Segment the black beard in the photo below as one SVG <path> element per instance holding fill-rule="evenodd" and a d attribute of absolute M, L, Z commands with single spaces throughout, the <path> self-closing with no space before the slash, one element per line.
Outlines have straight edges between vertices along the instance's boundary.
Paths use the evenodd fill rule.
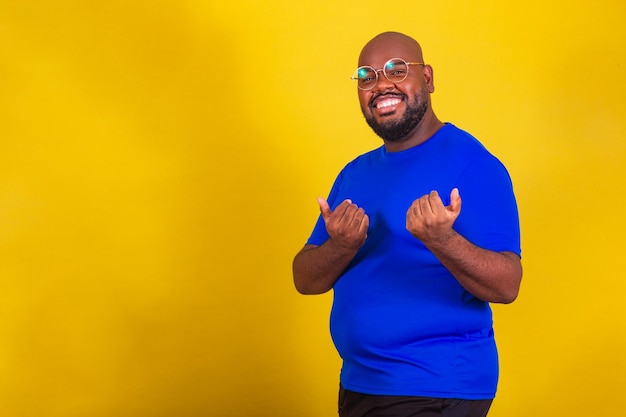
<path fill-rule="evenodd" d="M 369 117 L 362 108 L 363 114 L 368 124 L 376 134 L 386 142 L 401 142 L 406 139 L 409 135 L 421 121 L 428 108 L 428 92 L 422 92 L 414 98 L 413 102 L 407 104 L 407 108 L 403 117 L 398 120 L 391 121 L 382 123 L 378 123 L 373 116 Z M 404 96 L 405 101 L 408 98 Z"/>

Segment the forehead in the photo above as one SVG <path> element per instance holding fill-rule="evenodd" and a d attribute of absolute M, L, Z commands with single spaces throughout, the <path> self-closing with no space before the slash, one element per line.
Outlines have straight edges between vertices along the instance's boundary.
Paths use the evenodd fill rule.
<path fill-rule="evenodd" d="M 409 38 L 394 36 L 383 36 L 375 38 L 366 44 L 360 54 L 358 64 L 359 66 L 366 65 L 378 68 L 382 67 L 389 59 L 396 58 L 401 58 L 407 61 L 413 61 L 422 62 L 422 56 L 420 47 L 415 41 Z"/>

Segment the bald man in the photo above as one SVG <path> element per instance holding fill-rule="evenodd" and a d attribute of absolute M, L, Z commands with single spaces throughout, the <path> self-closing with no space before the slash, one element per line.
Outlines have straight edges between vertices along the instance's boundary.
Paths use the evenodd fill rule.
<path fill-rule="evenodd" d="M 384 145 L 353 160 L 339 173 L 327 199 L 317 198 L 321 214 L 305 246 L 293 259 L 293 275 L 296 288 L 301 294 L 321 294 L 333 289 L 334 297 L 331 315 L 331 335 L 343 362 L 340 376 L 339 413 L 340 417 L 375 416 L 397 417 L 414 416 L 475 417 L 486 416 L 496 392 L 499 369 L 489 303 L 511 303 L 517 298 L 522 275 L 519 218 L 511 181 L 506 168 L 471 135 L 450 123 L 441 123 L 432 109 L 430 96 L 434 91 L 433 68 L 424 62 L 420 45 L 412 38 L 396 32 L 384 32 L 368 42 L 361 52 L 353 77 L 365 121 L 382 140 Z"/>

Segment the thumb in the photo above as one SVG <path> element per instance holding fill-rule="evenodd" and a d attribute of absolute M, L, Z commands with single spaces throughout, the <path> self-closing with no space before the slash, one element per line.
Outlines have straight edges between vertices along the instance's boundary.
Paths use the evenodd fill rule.
<path fill-rule="evenodd" d="M 462 200 L 461 199 L 458 188 L 454 188 L 451 192 L 450 197 L 450 205 L 446 208 L 450 211 L 458 215 L 460 213 L 461 209 Z"/>
<path fill-rule="evenodd" d="M 324 198 L 318 196 L 317 201 L 319 205 L 320 209 L 320 211 L 322 216 L 325 221 L 332 215 L 332 211 L 328 203 Z"/>

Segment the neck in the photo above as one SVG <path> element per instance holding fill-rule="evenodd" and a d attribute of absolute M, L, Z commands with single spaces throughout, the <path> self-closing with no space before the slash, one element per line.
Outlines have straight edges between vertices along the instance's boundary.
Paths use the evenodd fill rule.
<path fill-rule="evenodd" d="M 444 124 L 436 116 L 433 112 L 428 112 L 410 134 L 405 138 L 403 140 L 391 142 L 384 141 L 385 148 L 389 152 L 399 152 L 416 146 L 426 141 L 436 133 Z"/>

